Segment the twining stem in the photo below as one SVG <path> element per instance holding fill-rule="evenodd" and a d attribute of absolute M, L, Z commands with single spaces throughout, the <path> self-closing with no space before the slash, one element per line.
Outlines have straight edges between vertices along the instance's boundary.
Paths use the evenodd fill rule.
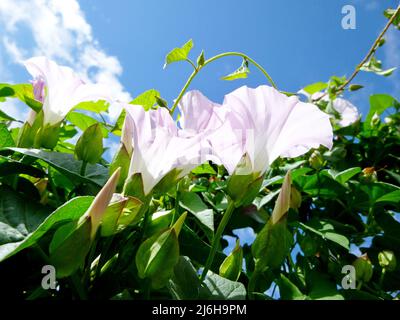
<path fill-rule="evenodd" d="M 357 75 L 361 69 L 361 68 L 370 58 L 374 53 L 379 45 L 381 40 L 388 29 L 397 16 L 399 15 L 400 11 L 400 5 L 399 5 L 394 13 L 387 23 L 384 28 L 374 42 L 372 46 L 369 50 L 367 54 L 364 58 L 356 67 L 354 71 L 350 77 L 346 80 L 347 81 L 337 88 L 337 92 L 339 93 L 343 91 Z M 325 92 L 324 94 L 315 99 L 312 100 L 314 101 L 318 101 L 324 97 L 329 93 Z"/>
<path fill-rule="evenodd" d="M 181 91 L 178 96 L 170 110 L 170 114 L 173 114 L 179 102 L 183 96 L 192 81 L 199 71 L 208 64 L 214 61 L 227 56 L 239 56 L 253 64 L 256 67 L 262 72 L 274 88 L 277 88 L 274 82 L 270 76 L 263 67 L 254 60 L 249 57 L 245 54 L 240 52 L 228 52 L 219 54 L 208 59 L 200 66 L 196 67 L 193 62 L 187 60 L 194 68 L 194 70 L 188 79 L 186 83 Z"/>
<path fill-rule="evenodd" d="M 202 282 L 205 278 L 212 264 L 221 238 L 226 226 L 228 223 L 233 212 L 235 207 L 233 201 L 229 199 L 228 204 L 228 206 L 224 214 L 215 234 L 213 238 L 212 243 L 211 249 L 205 265 L 200 279 L 201 279 Z"/>

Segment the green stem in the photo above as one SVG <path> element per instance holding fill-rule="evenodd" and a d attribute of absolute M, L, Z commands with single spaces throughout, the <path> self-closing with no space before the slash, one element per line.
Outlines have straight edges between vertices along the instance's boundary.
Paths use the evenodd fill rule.
<path fill-rule="evenodd" d="M 176 218 L 178 214 L 179 206 L 179 181 L 178 183 L 176 192 L 175 205 L 175 206 L 171 221 L 170 226 L 171 228 L 174 225 Z"/>
<path fill-rule="evenodd" d="M 386 270 L 387 269 L 383 268 L 380 276 L 379 283 L 380 288 L 382 288 L 384 278 L 386 271 Z"/>
<path fill-rule="evenodd" d="M 197 68 L 196 66 L 193 62 L 193 61 L 188 58 L 187 57 L 186 61 L 191 64 L 195 71 Z"/>
<path fill-rule="evenodd" d="M 258 278 L 260 274 L 258 270 L 254 270 L 254 271 L 251 277 L 250 278 L 248 285 L 248 295 L 250 300 L 252 300 L 254 299 L 254 295 L 253 294 L 255 289 L 256 281 Z"/>
<path fill-rule="evenodd" d="M 85 161 L 83 161 L 82 164 L 80 172 L 81 177 L 82 176 L 84 176 L 86 171 L 87 166 L 87 162 Z"/>
<path fill-rule="evenodd" d="M 205 265 L 200 279 L 201 279 L 202 282 L 205 278 L 212 264 L 217 250 L 218 245 L 219 247 L 220 240 L 225 229 L 225 228 L 229 221 L 235 208 L 234 203 L 235 202 L 230 199 L 228 201 L 228 206 L 224 214 L 215 234 L 213 238 L 211 249 Z"/>
<path fill-rule="evenodd" d="M 178 104 L 181 99 L 194 78 L 200 70 L 208 64 L 221 58 L 228 56 L 238 56 L 243 58 L 250 62 L 262 72 L 274 88 L 278 88 L 270 76 L 263 67 L 254 60 L 249 57 L 243 53 L 237 52 L 227 52 L 225 53 L 219 54 L 215 56 L 210 58 L 204 62 L 204 64 L 196 68 L 193 63 L 194 68 L 195 68 L 175 101 L 170 111 L 171 116 L 173 114 Z"/>

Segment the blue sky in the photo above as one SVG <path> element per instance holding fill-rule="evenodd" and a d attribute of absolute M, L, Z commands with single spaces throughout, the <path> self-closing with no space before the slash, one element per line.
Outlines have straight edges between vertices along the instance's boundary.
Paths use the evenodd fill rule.
<path fill-rule="evenodd" d="M 155 87 L 171 105 L 192 70 L 187 63 L 176 63 L 163 70 L 164 57 L 173 48 L 181 45 L 192 37 L 195 46 L 191 53 L 194 61 L 203 48 L 206 58 L 227 51 L 239 51 L 247 54 L 265 67 L 281 90 L 296 91 L 309 84 L 320 81 L 327 81 L 331 75 L 349 76 L 368 51 L 375 39 L 386 23 L 382 13 L 387 7 L 396 7 L 398 0 L 252 0 L 248 1 L 228 0 L 113 0 L 0 0 L 0 82 L 21 83 L 31 79 L 19 61 L 35 55 L 45 55 L 59 63 L 71 66 L 87 80 L 107 83 L 119 99 L 127 101 L 144 91 Z M 223 96 L 243 84 L 253 87 L 266 83 L 266 79 L 253 67 L 248 79 L 229 82 L 218 80 L 222 76 L 234 71 L 241 63 L 240 58 L 226 58 L 206 67 L 193 82 L 191 88 L 201 90 L 206 95 L 217 102 L 222 102 Z M 366 86 L 363 90 L 345 96 L 359 108 L 364 117 L 368 109 L 368 96 L 373 93 L 389 93 L 400 99 L 400 70 L 388 78 L 361 72 L 353 82 Z M 384 68 L 400 67 L 400 32 L 391 28 L 386 36 L 387 42 L 377 53 L 377 57 L 382 60 Z M 356 8 L 356 30 L 345 30 L 341 27 L 342 7 L 349 4 Z M 21 120 L 25 120 L 28 111 L 20 103 L 10 100 L 0 105 L 2 110 Z M 255 237 L 251 229 L 237 231 L 244 242 Z M 116 119 L 120 110 L 111 109 L 111 119 Z M 108 144 L 114 148 L 119 144 L 115 141 Z"/>
<path fill-rule="evenodd" d="M 18 61 L 33 55 L 46 55 L 60 63 L 70 65 L 90 80 L 108 82 L 120 97 L 127 100 L 148 89 L 155 88 L 170 102 L 176 97 L 191 71 L 191 67 L 185 63 L 177 63 L 163 70 L 164 57 L 168 51 L 192 38 L 195 44 L 192 55 L 194 60 L 203 48 L 207 57 L 226 51 L 240 51 L 249 55 L 266 68 L 281 90 L 296 91 L 308 84 L 319 81 L 325 81 L 332 75 L 349 75 L 363 57 L 387 21 L 382 14 L 384 9 L 397 4 L 396 0 L 333 0 L 329 1 L 311 0 L 298 1 L 256 0 L 249 1 L 225 0 L 212 1 L 176 0 L 163 1 L 157 0 L 120 0 L 110 1 L 88 0 L 72 1 L 58 0 L 2 0 L 0 6 L 0 82 L 27 82 L 30 78 Z M 253 67 L 249 78 L 232 82 L 220 81 L 220 77 L 236 69 L 241 63 L 240 58 L 227 58 L 205 68 L 190 87 L 199 89 L 212 99 L 220 103 L 225 94 L 242 85 L 256 86 L 265 83 L 265 78 Z M 395 72 L 392 77 L 384 78 L 373 74 L 361 73 L 354 82 L 366 85 L 364 90 L 346 96 L 365 114 L 368 106 L 368 96 L 372 93 L 389 93 L 400 97 L 399 72 Z M 400 33 L 392 29 L 388 35 L 388 43 L 377 52 L 386 67 L 400 65 Z M 356 10 L 356 30 L 345 30 L 341 28 L 342 6 L 352 4 Z M 12 114 L 19 113 L 15 105 L 8 104 Z"/>

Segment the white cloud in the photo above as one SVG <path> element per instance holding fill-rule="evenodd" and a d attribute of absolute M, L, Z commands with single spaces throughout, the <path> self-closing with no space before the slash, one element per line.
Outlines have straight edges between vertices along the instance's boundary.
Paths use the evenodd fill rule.
<path fill-rule="evenodd" d="M 93 35 L 92 28 L 85 18 L 77 0 L 0 0 L 0 28 L 4 28 L 2 44 L 9 57 L 17 63 L 32 56 L 44 55 L 60 64 L 70 65 L 76 71 L 87 81 L 104 83 L 108 85 L 117 99 L 128 102 L 131 98 L 129 93 L 125 91 L 119 79 L 123 69 L 117 57 L 108 55 L 101 47 Z M 110 109 L 110 119 L 115 120 L 121 110 Z M 6 79 L 11 81 L 14 79 Z"/>
<path fill-rule="evenodd" d="M 400 96 L 400 85 L 398 77 L 398 73 L 400 72 L 400 42 L 399 37 L 400 31 L 392 27 L 388 31 L 386 35 L 386 42 L 384 46 L 383 45 L 385 58 L 383 62 L 385 68 L 397 67 L 398 69 L 395 70 L 393 75 L 388 78 L 391 80 L 395 90 L 393 94 L 397 97 Z"/>

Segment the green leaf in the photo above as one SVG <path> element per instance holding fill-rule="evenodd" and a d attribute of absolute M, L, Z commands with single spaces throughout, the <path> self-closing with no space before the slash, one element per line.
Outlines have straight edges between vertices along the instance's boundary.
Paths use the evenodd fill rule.
<path fill-rule="evenodd" d="M 309 283 L 310 289 L 309 297 L 314 300 L 344 300 L 344 298 L 341 294 L 336 287 L 336 284 L 329 279 L 328 275 L 320 273 L 321 272 L 312 271 L 308 274 L 307 281 Z"/>
<path fill-rule="evenodd" d="M 34 99 L 33 88 L 32 84 L 16 84 L 12 85 L 2 83 L 4 84 L 0 84 L 0 101 L 4 101 L 4 97 L 17 98 L 23 102 L 35 111 L 38 112 L 42 109 L 42 103 Z"/>
<path fill-rule="evenodd" d="M 0 156 L 0 176 L 6 176 L 16 174 L 25 174 L 29 175 L 33 177 L 38 177 L 40 178 L 45 176 L 45 172 L 38 168 L 32 166 L 6 157 Z"/>
<path fill-rule="evenodd" d="M 10 188 L 4 185 L 0 185 L 0 261 L 1 261 L 23 249 L 20 248 L 27 240 L 40 224 L 48 215 L 48 210 L 41 205 L 32 202 Z"/>
<path fill-rule="evenodd" d="M 197 59 L 197 66 L 200 67 L 204 65 L 205 59 L 204 55 L 204 51 L 203 49 Z"/>
<path fill-rule="evenodd" d="M 375 114 L 380 115 L 387 109 L 392 106 L 397 102 L 392 96 L 385 94 L 375 94 L 370 96 L 370 109 L 368 115 L 367 115 L 364 123 L 364 127 L 368 130 L 371 126 L 371 122 L 372 118 Z"/>
<path fill-rule="evenodd" d="M 376 59 L 375 56 L 372 56 L 369 61 L 364 64 L 360 69 L 360 70 L 368 72 L 373 72 L 379 75 L 386 76 L 387 76 L 391 75 L 396 68 L 392 68 L 385 70 L 382 69 L 382 65 L 381 61 Z"/>
<path fill-rule="evenodd" d="M 74 125 L 83 131 L 84 131 L 89 127 L 93 125 L 98 123 L 100 126 L 103 137 L 107 138 L 108 134 L 108 130 L 104 127 L 104 125 L 100 123 L 95 119 L 87 115 L 81 113 L 75 112 L 71 112 L 67 115 L 66 119 Z"/>
<path fill-rule="evenodd" d="M 281 274 L 280 277 L 277 282 L 278 286 L 279 286 L 280 298 L 284 300 L 304 300 L 308 297 L 300 291 L 297 286 L 290 281 L 285 275 Z"/>
<path fill-rule="evenodd" d="M 39 216 L 34 215 L 30 216 L 30 219 L 38 219 L 39 223 L 43 221 L 39 226 L 35 225 L 35 223 L 31 223 L 27 224 L 30 228 L 27 235 L 11 245 L 0 245 L 0 261 L 1 261 L 33 245 L 55 225 L 79 219 L 88 209 L 94 198 L 90 196 L 83 197 L 77 197 L 72 199 L 61 206 L 48 216 L 45 220 Z M 10 198 L 18 207 L 23 207 L 27 204 L 19 198 Z M 22 215 L 25 211 L 23 209 L 10 212 L 13 213 L 18 212 Z M 8 193 L 7 197 L 13 197 L 12 193 Z M 4 196 L 2 191 L 0 197 Z M 28 214 L 24 216 L 28 218 Z M 1 203 L 8 203 L 6 202 L 0 202 Z"/>
<path fill-rule="evenodd" d="M 180 256 L 178 262 L 174 267 L 174 271 L 170 280 L 169 281 L 168 287 L 174 299 L 180 300 L 197 299 L 199 298 L 200 291 L 202 290 L 200 281 L 196 270 L 193 266 L 188 257 L 184 256 Z"/>
<path fill-rule="evenodd" d="M 174 62 L 185 60 L 188 58 L 188 55 L 193 47 L 193 42 L 191 38 L 189 41 L 185 43 L 182 47 L 178 48 L 174 48 L 173 50 L 168 53 L 165 59 L 164 69 L 170 64 Z"/>
<path fill-rule="evenodd" d="M 308 230 L 320 236 L 324 239 L 332 241 L 348 250 L 350 245 L 349 239 L 343 235 L 339 234 L 335 231 L 334 226 L 330 223 L 323 220 L 318 220 L 314 218 L 306 223 L 298 223 L 304 230 Z"/>
<path fill-rule="evenodd" d="M 368 209 L 376 204 L 377 200 L 386 195 L 392 192 L 400 190 L 400 188 L 394 185 L 388 183 L 380 182 L 375 183 L 367 184 L 361 184 L 359 189 L 355 197 L 355 201 L 356 199 L 355 205 L 363 209 L 370 210 Z"/>
<path fill-rule="evenodd" d="M 96 113 L 107 112 L 109 105 L 110 104 L 106 101 L 102 100 L 97 100 L 99 101 L 88 101 L 82 102 L 75 106 L 73 109 L 90 111 Z"/>
<path fill-rule="evenodd" d="M 93 165 L 89 164 L 86 169 L 86 172 L 84 176 L 80 175 L 81 165 L 82 167 L 82 161 L 76 160 L 72 154 L 54 152 L 50 152 L 42 150 L 34 149 L 12 148 L 7 148 L 10 150 L 39 159 L 44 161 L 67 177 L 73 182 L 77 184 L 82 183 L 90 183 L 102 187 L 108 179 L 108 169 L 98 164 Z"/>
<path fill-rule="evenodd" d="M 11 121 L 15 121 L 17 120 L 12 117 L 8 115 L 4 112 L 1 109 L 0 111 L 0 120 Z M 1 98 L 0 96 L 0 100 L 1 102 Z"/>
<path fill-rule="evenodd" d="M 389 8 L 384 11 L 384 16 L 389 19 L 391 19 L 394 14 L 395 14 L 396 10 L 396 9 Z M 400 29 L 400 15 L 397 15 L 393 21 L 392 24 L 398 29 Z"/>
<path fill-rule="evenodd" d="M 196 175 L 207 174 L 214 175 L 218 174 L 217 173 L 212 166 L 208 163 L 204 163 L 192 170 L 192 173 Z"/>
<path fill-rule="evenodd" d="M 230 81 L 238 79 L 248 78 L 247 77 L 250 72 L 249 68 L 248 67 L 248 61 L 244 59 L 241 66 L 236 70 L 228 75 L 221 78 L 221 80 L 225 80 Z"/>
<path fill-rule="evenodd" d="M 376 203 L 384 202 L 387 203 L 392 203 L 398 205 L 400 204 L 400 190 L 395 190 L 397 191 L 393 191 L 380 197 L 376 200 Z"/>
<path fill-rule="evenodd" d="M 328 86 L 328 84 L 323 82 L 317 82 L 312 84 L 311 84 L 303 88 L 304 91 L 311 95 L 315 93 L 319 92 L 326 89 Z"/>
<path fill-rule="evenodd" d="M 15 146 L 15 143 L 7 127 L 4 123 L 0 123 L 0 148 L 11 147 Z"/>
<path fill-rule="evenodd" d="M 160 97 L 160 93 L 156 90 L 155 89 L 151 89 L 144 92 L 131 101 L 130 104 L 135 105 L 141 105 L 146 111 L 152 108 L 157 102 L 157 97 Z"/>
<path fill-rule="evenodd" d="M 317 196 L 327 198 L 336 198 L 340 195 L 346 192 L 346 188 L 341 184 L 332 178 L 332 176 L 326 171 L 320 171 L 322 172 L 312 175 L 305 175 L 301 176 L 293 177 L 293 181 L 299 186 L 300 190 L 313 196 Z"/>
<path fill-rule="evenodd" d="M 162 232 L 151 237 L 142 243 L 137 251 L 135 260 L 138 271 L 139 278 L 148 278 L 151 280 L 151 284 L 154 289 L 159 289 L 166 285 L 168 281 L 172 276 L 174 268 L 178 261 L 179 257 L 179 245 L 177 236 L 174 229 L 170 228 Z"/>
<path fill-rule="evenodd" d="M 354 176 L 362 171 L 360 167 L 354 167 L 345 170 L 341 172 L 337 173 L 330 172 L 330 173 L 335 180 L 343 185 Z"/>
<path fill-rule="evenodd" d="M 254 259 L 255 259 L 256 269 L 262 272 L 268 268 L 278 269 L 281 265 L 289 253 L 293 240 L 293 236 L 287 228 L 286 218 L 285 218 L 272 225 L 271 218 L 267 223 L 259 233 L 258 233 L 256 238 L 252 245 L 251 249 Z"/>
<path fill-rule="evenodd" d="M 103 137 L 100 126 L 97 122 L 87 128 L 82 134 L 78 140 L 75 149 L 75 154 L 78 160 L 81 160 L 91 164 L 94 164 L 100 160 L 103 153 Z"/>
<path fill-rule="evenodd" d="M 199 220 L 201 224 L 207 228 L 212 232 L 214 231 L 214 219 L 213 210 L 208 208 L 197 194 L 190 192 L 181 192 L 179 199 L 179 205 L 183 208 L 187 210 L 195 216 Z"/>
<path fill-rule="evenodd" d="M 159 107 L 165 108 L 168 109 L 168 104 L 166 100 L 160 97 L 156 96 L 155 99 L 156 97 L 156 101 Z"/>
<path fill-rule="evenodd" d="M 91 244 L 91 220 L 84 220 L 83 222 L 73 221 L 66 224 L 57 229 L 50 244 L 49 251 L 49 257 L 50 263 L 56 268 L 57 277 L 61 278 L 69 276 L 84 265 L 86 255 L 88 254 Z"/>
<path fill-rule="evenodd" d="M 242 283 L 229 280 L 216 274 L 209 270 L 204 280 L 204 284 L 207 290 L 203 291 L 201 294 L 201 299 L 216 300 L 244 300 L 246 297 L 246 289 Z"/>
<path fill-rule="evenodd" d="M 122 132 L 122 130 L 126 115 L 126 111 L 127 110 L 123 109 L 118 118 L 114 126 L 110 132 L 116 135 L 121 136 Z"/>

